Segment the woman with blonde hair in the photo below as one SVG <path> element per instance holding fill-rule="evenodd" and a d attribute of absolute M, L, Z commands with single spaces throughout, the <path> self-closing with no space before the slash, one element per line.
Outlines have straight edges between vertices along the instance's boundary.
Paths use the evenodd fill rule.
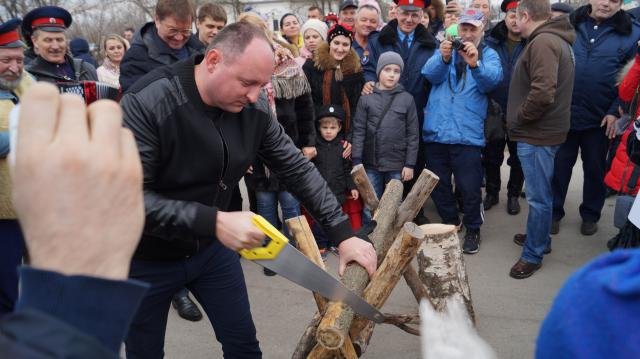
<path fill-rule="evenodd" d="M 101 46 L 101 53 L 104 58 L 102 65 L 97 69 L 98 80 L 116 87 L 120 87 L 119 81 L 120 71 L 120 64 L 123 58 L 124 54 L 129 48 L 129 42 L 122 37 L 116 34 L 109 34 L 103 39 Z"/>

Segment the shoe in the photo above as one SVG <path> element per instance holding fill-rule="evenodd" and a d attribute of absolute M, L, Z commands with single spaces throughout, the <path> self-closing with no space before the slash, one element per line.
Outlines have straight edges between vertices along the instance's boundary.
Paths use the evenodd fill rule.
<path fill-rule="evenodd" d="M 520 194 L 520 196 L 521 198 L 526 199 L 526 192 L 525 194 L 524 189 Z"/>
<path fill-rule="evenodd" d="M 560 220 L 553 220 L 551 225 L 550 234 L 552 234 L 554 235 L 559 233 L 560 227 Z"/>
<path fill-rule="evenodd" d="M 491 208 L 495 205 L 499 203 L 499 200 L 497 196 L 492 194 L 486 194 L 485 198 L 483 202 L 483 206 L 485 211 L 490 209 Z"/>
<path fill-rule="evenodd" d="M 277 273 L 265 267 L 264 269 L 263 267 L 263 272 L 265 276 L 273 276 L 277 275 Z"/>
<path fill-rule="evenodd" d="M 518 279 L 524 279 L 530 277 L 534 273 L 542 267 L 541 263 L 530 263 L 520 259 L 513 266 L 510 271 L 509 275 L 513 278 Z"/>
<path fill-rule="evenodd" d="M 512 215 L 516 215 L 520 213 L 521 208 L 519 202 L 519 200 L 517 196 L 511 196 L 513 197 L 508 197 L 507 208 L 507 210 L 508 214 Z"/>
<path fill-rule="evenodd" d="M 192 321 L 198 321 L 202 319 L 202 314 L 198 307 L 190 298 L 187 293 L 187 295 L 174 295 L 172 299 L 172 305 L 177 311 L 180 317 L 187 320 Z"/>
<path fill-rule="evenodd" d="M 513 238 L 514 243 L 519 246 L 523 246 L 526 240 L 527 236 L 526 234 L 515 234 Z M 545 249 L 543 252 L 544 254 L 548 254 L 552 252 L 551 248 L 550 243 Z"/>
<path fill-rule="evenodd" d="M 319 250 L 320 252 L 321 258 L 324 263 L 328 262 L 327 261 L 328 254 L 328 250 L 325 248 Z"/>
<path fill-rule="evenodd" d="M 467 230 L 467 233 L 465 234 L 463 246 L 463 252 L 466 254 L 473 254 L 478 253 L 481 237 L 480 239 L 480 234 L 479 230 Z"/>
<path fill-rule="evenodd" d="M 595 222 L 583 221 L 581 225 L 580 231 L 582 235 L 588 236 L 592 235 L 596 233 L 598 229 L 597 223 Z"/>

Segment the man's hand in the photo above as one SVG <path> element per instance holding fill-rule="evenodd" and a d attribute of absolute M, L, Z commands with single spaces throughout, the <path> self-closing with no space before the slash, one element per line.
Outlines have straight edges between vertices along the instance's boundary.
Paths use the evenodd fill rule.
<path fill-rule="evenodd" d="M 344 150 L 342 156 L 345 159 L 350 157 L 352 152 L 352 144 L 345 140 L 344 142 L 343 140 L 343 148 Z"/>
<path fill-rule="evenodd" d="M 377 264 L 377 258 L 375 250 L 372 244 L 366 241 L 356 237 L 352 237 L 339 244 L 339 275 L 342 276 L 348 263 L 352 261 L 356 262 L 366 269 L 370 276 L 371 276 L 375 273 Z"/>
<path fill-rule="evenodd" d="M 616 133 L 615 122 L 617 121 L 617 117 L 613 115 L 606 115 L 603 119 L 601 123 L 601 127 L 605 127 L 606 125 L 605 135 L 610 139 L 616 138 L 615 137 Z"/>
<path fill-rule="evenodd" d="M 359 193 L 357 189 L 354 189 L 350 191 L 351 196 L 353 200 L 357 200 L 359 197 Z"/>
<path fill-rule="evenodd" d="M 315 147 L 303 147 L 302 150 L 303 156 L 304 156 L 309 160 L 310 160 L 317 156 L 317 151 Z"/>
<path fill-rule="evenodd" d="M 412 178 L 413 180 L 414 172 L 413 168 L 408 167 L 404 167 L 402 170 L 401 177 L 402 181 L 405 182 L 410 181 Z"/>
<path fill-rule="evenodd" d="M 261 246 L 265 238 L 265 234 L 253 224 L 252 219 L 255 214 L 247 211 L 241 212 L 228 212 L 218 211 L 216 225 L 216 237 L 224 245 L 234 251 L 238 251 L 241 249 L 249 249 Z"/>
<path fill-rule="evenodd" d="M 471 42 L 465 42 L 464 44 L 464 48 L 458 52 L 469 66 L 473 68 L 477 67 L 478 55 L 478 51 L 475 45 Z"/>
<path fill-rule="evenodd" d="M 440 51 L 442 58 L 445 63 L 449 63 L 451 61 L 452 55 L 452 42 L 448 39 L 443 41 L 440 45 Z"/>
<path fill-rule="evenodd" d="M 122 113 L 117 103 L 107 100 L 98 101 L 87 108 L 79 96 L 67 94 L 61 96 L 55 87 L 49 84 L 40 83 L 33 86 L 22 99 L 14 162 L 10 167 L 13 184 L 13 201 L 21 223 L 33 267 L 62 273 L 68 275 L 86 275 L 114 279 L 125 279 L 128 275 L 131 258 L 141 236 L 144 220 L 141 165 L 136 144 L 132 132 L 122 127 Z"/>
<path fill-rule="evenodd" d="M 375 86 L 375 84 L 373 81 L 369 81 L 365 83 L 361 92 L 361 95 L 368 95 L 372 93 Z"/>

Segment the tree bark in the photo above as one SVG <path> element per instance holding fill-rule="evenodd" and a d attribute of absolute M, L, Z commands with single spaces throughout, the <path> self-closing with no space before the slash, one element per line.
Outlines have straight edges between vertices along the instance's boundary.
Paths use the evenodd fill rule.
<path fill-rule="evenodd" d="M 394 238 L 393 232 L 394 222 L 403 191 L 402 183 L 397 180 L 392 180 L 388 184 L 373 218 L 378 224 L 369 237 L 374 245 L 378 257 L 384 257 L 383 248 L 387 247 L 384 242 Z M 320 344 L 328 349 L 336 349 L 342 346 L 346 337 L 354 316 L 353 310 L 341 302 L 330 302 L 318 329 L 317 339 Z M 352 263 L 346 269 L 342 279 L 345 286 L 357 294 L 361 295 L 369 280 L 369 276 L 365 269 L 356 263 Z"/>
<path fill-rule="evenodd" d="M 446 306 L 446 300 L 458 292 L 462 297 L 470 318 L 475 324 L 475 313 L 473 308 L 470 289 L 463 255 L 456 227 L 452 225 L 436 224 L 423 225 L 427 237 L 420 247 L 417 255 L 420 279 L 424 284 L 431 302 L 437 311 L 443 311 Z"/>
<path fill-rule="evenodd" d="M 428 294 L 422 282 L 421 282 L 418 274 L 414 267 L 410 263 L 405 270 L 403 275 L 406 282 L 412 292 L 418 304 L 423 298 L 429 300 Z"/>
<path fill-rule="evenodd" d="M 300 216 L 286 220 L 286 223 L 293 237 L 297 242 L 299 250 L 313 262 L 318 265 L 322 270 L 327 270 L 319 251 L 317 244 L 305 216 Z M 317 313 L 313 320 L 303 334 L 294 353 L 293 358 L 301 357 L 306 358 L 307 356 L 312 357 L 310 353 L 313 353 L 312 347 L 317 346 L 316 334 L 317 332 L 317 327 L 322 317 Z M 331 358 L 335 357 L 348 359 L 357 358 L 352 344 L 350 338 L 346 338 L 342 346 Z M 313 293 L 319 312 L 323 314 L 328 303 L 327 299 L 316 293 Z M 321 356 L 315 356 L 317 359 Z"/>
<path fill-rule="evenodd" d="M 351 172 L 351 175 L 355 183 L 361 197 L 366 207 L 373 213 L 374 213 L 377 208 L 379 204 L 379 200 L 373 187 L 369 180 L 364 167 L 362 164 L 354 166 Z"/>
<path fill-rule="evenodd" d="M 405 224 L 388 251 L 382 263 L 368 285 L 365 289 L 363 295 L 363 299 L 376 308 L 381 308 L 384 304 L 395 287 L 405 269 L 413 259 L 417 253 L 420 245 L 424 239 L 425 235 L 424 231 L 414 223 L 409 222 Z M 365 328 L 370 321 L 363 317 L 357 315 L 350 329 L 350 335 L 353 339 Z"/>

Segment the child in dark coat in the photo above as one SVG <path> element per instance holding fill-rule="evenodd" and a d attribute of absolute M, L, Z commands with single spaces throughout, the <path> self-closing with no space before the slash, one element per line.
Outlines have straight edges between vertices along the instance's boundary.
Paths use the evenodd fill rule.
<path fill-rule="evenodd" d="M 359 198 L 359 194 L 352 179 L 350 174 L 352 166 L 351 161 L 342 157 L 344 139 L 341 133 L 342 124 L 345 114 L 341 107 L 334 105 L 321 107 L 317 116 L 317 123 L 319 136 L 316 141 L 316 148 L 317 154 L 312 161 L 340 203 L 343 207 L 343 211 L 349 216 L 352 227 L 356 230 L 360 228 L 361 224 L 361 217 L 360 215 L 362 208 L 350 208 L 354 206 L 346 206 L 345 203 L 360 203 L 352 201 L 346 201 L 348 196 L 356 200 Z M 313 232 L 321 252 L 327 247 L 328 240 L 317 225 L 312 223 Z"/>

